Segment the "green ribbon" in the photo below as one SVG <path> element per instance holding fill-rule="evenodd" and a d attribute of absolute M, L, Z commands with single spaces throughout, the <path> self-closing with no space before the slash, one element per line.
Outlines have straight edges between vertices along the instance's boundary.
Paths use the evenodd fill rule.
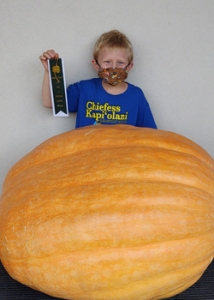
<path fill-rule="evenodd" d="M 60 111 L 67 115 L 68 113 L 66 97 L 66 89 L 64 83 L 64 76 L 62 60 L 63 59 L 59 58 L 57 59 L 50 59 L 49 62 L 49 68 L 51 79 L 51 84 L 53 96 L 54 108 L 55 114 L 57 115 Z"/>

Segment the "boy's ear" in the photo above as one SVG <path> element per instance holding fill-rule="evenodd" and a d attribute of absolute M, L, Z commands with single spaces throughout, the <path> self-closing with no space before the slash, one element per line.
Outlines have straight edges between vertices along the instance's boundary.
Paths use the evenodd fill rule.
<path fill-rule="evenodd" d="M 99 68 L 99 67 L 95 59 L 92 60 L 92 65 L 96 72 L 98 72 Z"/>
<path fill-rule="evenodd" d="M 128 66 L 127 69 L 128 72 L 132 69 L 133 65 L 134 65 L 132 61 Z"/>

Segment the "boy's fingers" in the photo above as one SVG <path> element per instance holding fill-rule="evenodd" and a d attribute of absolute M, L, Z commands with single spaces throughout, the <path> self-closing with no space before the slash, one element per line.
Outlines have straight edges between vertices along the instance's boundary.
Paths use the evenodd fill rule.
<path fill-rule="evenodd" d="M 44 52 L 43 53 L 40 57 L 40 60 L 45 60 L 49 59 L 56 58 L 56 59 L 59 58 L 58 52 L 57 54 L 54 50 L 48 50 Z"/>
<path fill-rule="evenodd" d="M 49 59 L 54 58 L 58 58 L 59 57 L 58 53 L 57 53 L 53 50 L 49 50 L 43 53 L 43 55 L 47 57 Z"/>

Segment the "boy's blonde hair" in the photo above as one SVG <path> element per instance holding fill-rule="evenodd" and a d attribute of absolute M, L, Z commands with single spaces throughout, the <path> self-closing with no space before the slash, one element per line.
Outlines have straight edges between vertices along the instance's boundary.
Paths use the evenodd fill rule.
<path fill-rule="evenodd" d="M 133 51 L 131 43 L 127 37 L 122 33 L 117 30 L 112 30 L 108 32 L 102 34 L 95 44 L 93 54 L 94 59 L 97 61 L 98 61 L 99 52 L 103 47 L 112 48 L 121 48 L 126 49 L 129 51 L 129 55 L 128 59 L 130 64 L 133 60 Z"/>

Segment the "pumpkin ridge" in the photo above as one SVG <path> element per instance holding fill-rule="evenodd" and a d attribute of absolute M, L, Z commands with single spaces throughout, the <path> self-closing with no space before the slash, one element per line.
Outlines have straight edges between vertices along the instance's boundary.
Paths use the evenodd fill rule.
<path fill-rule="evenodd" d="M 212 177 L 214 177 L 214 171 L 202 163 L 202 165 L 197 159 L 193 158 L 191 162 L 192 164 L 195 163 L 195 167 L 191 166 L 191 170 L 187 170 L 188 172 L 189 173 L 185 176 L 189 179 L 194 176 L 189 176 L 189 174 L 194 175 L 196 181 L 202 181 L 198 179 L 198 172 L 196 168 L 201 168 L 201 170 L 200 177 L 208 178 L 210 181 L 205 189 L 210 189 L 210 186 L 214 188 Z M 87 169 L 84 171 L 84 169 L 79 171 L 79 165 L 73 167 L 71 175 L 75 173 L 75 177 L 74 180 L 79 181 L 75 178 L 80 175 L 82 179 L 86 177 L 87 174 L 89 180 L 89 181 L 85 182 L 85 184 L 90 184 L 93 180 L 93 174 L 94 176 L 98 171 L 99 173 L 99 168 L 98 166 L 104 161 L 94 161 L 98 164 L 94 165 L 93 164 L 93 163 L 87 165 Z M 114 168 L 118 168 L 123 169 L 123 172 L 118 172 L 114 175 L 113 179 L 116 180 L 119 173 L 122 176 L 124 176 L 124 169 L 127 171 L 126 175 L 129 174 L 128 178 L 129 177 L 131 177 L 130 170 L 127 169 L 127 164 L 129 160 L 127 162 L 125 157 L 121 162 L 121 160 L 117 161 L 113 160 L 112 163 L 114 164 Z M 164 169 L 160 168 L 154 173 L 153 171 L 153 175 L 155 175 L 159 173 L 157 172 L 162 172 L 160 180 L 164 181 L 163 176 L 163 171 L 165 172 L 167 180 L 169 180 L 168 176 L 167 178 L 167 172 L 171 178 L 172 176 L 173 162 L 173 158 L 171 158 L 170 161 L 165 161 Z M 147 155 L 146 153 L 142 158 L 142 162 L 144 162 L 145 166 L 141 169 L 136 169 L 138 168 L 134 169 L 139 172 L 142 172 L 146 170 L 147 172 L 152 168 L 146 168 L 147 165 L 153 165 L 158 164 L 161 162 L 163 165 L 163 161 L 156 158 L 154 161 L 150 159 L 149 161 L 143 161 L 146 159 Z M 185 168 L 190 165 L 190 162 L 187 162 L 187 161 L 191 160 L 189 156 L 188 159 L 183 155 L 181 156 L 182 160 L 180 164 L 179 165 L 179 169 L 177 166 L 177 173 L 180 173 L 180 169 Z M 37 167 L 39 166 L 32 168 L 28 171 L 33 173 L 33 176 L 36 172 L 34 171 L 40 168 Z M 49 172 L 49 164 L 48 162 L 46 172 Z M 64 161 L 64 157 L 62 160 L 62 158 L 58 161 Z M 133 158 L 129 159 L 132 163 L 133 159 Z M 106 167 L 110 164 L 108 163 L 110 162 L 106 163 Z M 184 176 L 180 179 L 184 181 Z M 57 179 L 59 181 L 59 185 L 63 183 L 61 182 Z M 138 155 L 136 152 L 136 157 L 137 159 Z M 83 170 L 86 174 L 82 174 Z M 134 176 L 142 176 L 137 174 Z M 106 176 L 104 176 L 105 180 L 107 180 Z M 148 149 L 147 153 L 151 152 Z M 98 178 L 95 178 L 94 180 L 98 180 Z M 162 151 L 160 155 L 163 155 Z M 45 161 L 43 165 L 46 165 Z M 82 180 L 79 182 L 82 184 Z M 188 181 L 187 184 L 191 184 Z M 86 162 L 88 161 L 86 158 Z M 26 173 L 22 172 L 24 173 L 22 176 Z M 109 175 L 113 175 L 112 173 Z M 49 180 L 51 179 L 49 176 Z M 103 160 L 105 161 L 104 157 Z M 107 175 L 108 173 L 104 174 Z M 150 179 L 153 180 L 154 178 Z M 55 170 L 54 168 L 53 171 Z"/>
<path fill-rule="evenodd" d="M 105 260 L 101 257 L 107 256 L 111 257 L 114 252 L 122 253 L 129 252 L 129 256 L 128 254 L 127 257 L 120 256 L 117 258 L 115 258 L 115 261 L 122 259 L 128 260 L 127 261 L 131 259 L 132 253 L 139 253 L 148 252 L 147 249 L 152 247 L 151 251 L 157 247 L 161 244 L 161 246 L 168 244 L 173 247 L 171 244 L 175 242 L 178 243 L 181 241 L 187 241 L 192 239 L 195 243 L 199 244 L 201 242 L 195 239 L 203 234 L 189 238 L 187 237 L 181 239 L 167 240 L 162 241 L 148 244 L 143 244 L 142 246 L 130 247 L 110 247 L 84 250 L 78 249 L 74 251 L 66 251 L 63 253 L 53 253 L 45 255 L 34 255 L 30 254 L 30 257 L 20 258 L 10 257 L 9 261 L 7 257 L 2 256 L 1 262 L 7 269 L 7 264 L 12 262 L 21 263 L 24 261 L 41 261 L 44 257 L 49 258 L 53 261 L 56 257 L 58 261 L 65 256 L 69 257 L 70 256 L 74 257 L 77 255 L 76 259 L 77 262 L 87 257 L 87 259 L 91 256 L 97 256 L 97 252 L 101 258 L 98 261 L 98 263 L 102 263 L 103 261 L 107 261 L 108 259 Z M 196 262 L 188 262 L 186 265 L 183 261 L 183 267 L 184 269 L 189 266 L 194 266 L 205 261 L 210 263 L 207 266 L 212 262 L 214 257 L 214 253 L 212 248 L 210 245 L 210 251 L 200 260 Z M 182 247 L 179 254 L 179 251 L 178 257 L 182 255 L 184 250 Z M 171 271 L 177 270 L 179 268 L 172 268 Z M 141 256 L 139 254 L 136 259 Z M 205 234 L 202 235 L 204 240 L 204 238 Z M 191 252 L 195 251 L 192 248 Z M 210 234 L 208 232 L 206 235 Z M 111 263 L 114 264 L 114 261 Z"/>
<path fill-rule="evenodd" d="M 188 281 L 185 277 L 185 283 L 181 284 L 177 286 L 176 291 L 172 285 L 171 289 L 169 291 L 162 293 L 161 291 L 159 295 L 160 298 L 153 298 L 150 300 L 155 300 L 168 298 L 170 297 L 178 294 L 185 290 L 194 284 L 202 275 L 204 271 L 202 270 L 203 271 L 199 272 L 193 276 L 190 276 L 189 280 Z M 137 299 L 140 300 L 142 299 Z M 170 273 L 169 274 L 170 276 Z"/>
<path fill-rule="evenodd" d="M 170 170 L 167 175 L 166 173 L 164 178 L 149 177 L 150 174 L 147 175 L 147 182 L 155 182 L 160 183 L 160 182 L 173 184 L 175 179 L 178 181 L 176 183 L 183 187 L 183 188 L 187 187 L 191 187 L 204 192 L 208 193 L 213 196 L 214 195 L 213 190 L 213 188 L 211 184 L 212 183 L 210 180 L 210 185 L 206 184 L 207 185 L 201 185 L 201 182 L 199 180 L 195 182 L 196 181 L 192 182 L 192 180 L 188 179 L 185 183 L 183 182 L 184 178 L 183 176 L 182 178 L 178 177 L 176 178 L 174 173 L 174 177 L 170 176 Z M 57 181 L 57 178 L 56 180 L 54 189 L 57 190 L 64 188 L 66 188 L 66 186 L 70 186 L 71 189 L 77 187 L 90 185 L 97 186 L 101 185 L 103 183 L 109 183 L 107 184 L 119 182 L 122 180 L 127 183 L 133 181 L 133 182 L 137 182 L 138 181 L 140 185 L 139 176 L 139 175 L 134 176 L 136 177 L 131 176 L 124 179 L 123 176 L 119 177 L 115 177 L 112 179 L 105 178 L 101 179 L 92 179 L 82 182 L 76 182 L 71 184 L 70 182 L 64 181 L 58 182 L 58 186 L 56 185 Z M 10 190 L 10 192 L 19 188 L 19 184 L 18 186 L 13 185 L 13 186 Z M 46 191 L 51 190 L 52 192 L 53 188 L 50 184 L 48 189 L 48 185 L 46 185 Z M 7 192 L 8 188 L 6 191 L 4 190 L 1 197 L 5 196 Z M 37 187 L 35 187 L 35 192 L 37 191 Z M 32 192 L 33 194 L 34 190 L 32 187 Z M 201 186 L 198 186 L 198 182 L 200 184 Z M 27 179 L 26 182 L 28 182 Z M 42 184 L 41 187 L 43 186 Z M 20 188 L 22 187 L 21 185 Z"/>
<path fill-rule="evenodd" d="M 195 198 L 198 200 L 203 193 L 203 203 L 207 203 L 211 210 L 214 205 L 214 203 L 211 202 L 214 194 L 209 191 L 206 191 L 201 188 L 193 186 L 188 185 L 183 183 L 177 183 L 171 182 L 171 188 L 179 189 L 179 187 L 184 190 L 187 188 L 189 192 L 195 193 L 200 195 Z M 146 181 L 144 179 L 141 194 L 127 194 L 128 197 L 137 198 L 135 201 L 136 202 L 138 198 L 144 196 L 145 190 L 147 184 L 157 185 L 157 187 L 160 183 L 164 185 L 164 181 L 155 181 L 151 179 Z M 22 207 L 22 203 L 18 202 L 20 198 L 23 202 L 26 198 L 26 203 L 32 200 L 28 195 L 28 191 L 22 191 L 20 196 L 18 193 L 17 196 L 18 198 L 14 204 L 14 208 Z M 99 189 L 100 184 L 109 183 L 107 184 L 113 183 L 113 186 L 120 182 L 120 177 L 116 180 L 103 181 L 95 182 L 89 182 L 90 186 L 96 187 Z M 53 201 L 60 196 L 56 191 L 62 192 L 62 187 L 59 186 L 58 188 L 54 189 L 53 197 Z M 130 185 L 134 183 L 141 186 L 141 182 L 127 180 L 123 182 Z M 32 190 L 32 194 L 34 195 L 33 199 L 41 197 L 40 193 Z M 157 197 L 159 198 L 155 198 L 154 202 L 156 206 L 158 205 L 156 201 L 162 201 L 160 196 Z M 81 188 L 81 184 L 77 185 L 72 187 L 71 192 L 72 189 Z M 87 203 L 90 205 L 90 201 L 86 202 L 83 198 L 82 202 L 85 206 Z M 4 204 L 0 202 L 0 216 L 3 211 L 1 206 Z M 4 194 L 5 199 L 8 198 L 6 190 Z M 51 186 L 50 189 L 45 188 L 47 193 L 49 189 L 52 192 Z M 120 205 L 122 205 L 124 200 L 120 200 Z M 71 197 L 69 201 L 74 201 Z M 196 209 L 200 211 L 200 206 Z M 5 211 L 11 207 L 7 208 L 4 208 Z M 168 185 L 168 183 L 166 180 L 165 184 Z M 174 203 L 175 207 L 178 203 Z M 81 198 L 80 200 L 79 204 L 81 204 Z M 97 205 L 100 203 L 96 201 Z M 83 188 L 82 192 L 85 193 Z M 99 202 L 102 204 L 104 201 Z M 46 202 L 49 200 L 47 198 Z M 63 188 L 66 189 L 66 186 Z M 139 206 L 142 207 L 142 205 Z M 171 201 L 173 200 L 168 200 Z M 42 202 L 37 202 L 40 203 Z M 166 204 L 168 203 L 163 203 Z"/>
<path fill-rule="evenodd" d="M 176 268 L 172 269 L 166 273 L 164 271 L 154 274 L 148 278 L 146 276 L 141 279 L 137 280 L 133 278 L 133 281 L 129 281 L 128 287 L 124 286 L 122 282 L 116 281 L 111 287 L 118 291 L 121 289 L 126 290 L 126 288 L 130 289 L 130 287 L 136 286 L 139 282 L 140 286 L 147 286 L 152 285 L 151 282 L 156 282 L 157 285 L 158 281 L 161 289 L 163 281 L 167 282 L 171 285 L 163 295 L 161 291 L 160 297 L 164 295 L 174 295 L 175 291 L 174 292 L 174 287 L 172 283 L 172 278 L 176 276 L 180 273 L 179 278 L 181 275 L 183 281 L 187 288 L 199 279 L 203 273 L 205 268 L 211 263 L 210 259 L 205 259 L 199 262 L 195 265 L 190 265 L 186 266 L 182 269 Z M 177 287 L 176 293 L 183 291 L 183 286 L 181 283 L 175 286 Z M 102 294 L 109 290 L 109 286 L 102 286 Z M 88 296 L 92 294 L 94 290 L 88 286 Z M 144 299 L 150 299 L 147 293 L 147 297 Z M 142 294 L 140 298 L 133 298 L 136 299 L 142 299 Z M 25 283 L 25 279 L 22 279 L 23 283 Z M 193 274 L 192 269 L 194 269 L 194 275 Z M 93 298 L 86 298 L 89 299 L 95 299 L 91 296 Z M 163 299 L 161 298 L 153 298 L 156 299 Z M 132 290 L 138 290 L 133 288 L 132 288 Z M 124 295 L 123 298 L 117 298 L 120 299 L 124 299 Z M 98 299 L 104 299 L 102 298 L 95 298 Z M 106 278 L 107 282 L 108 280 L 107 276 Z M 151 290 L 153 294 L 153 289 L 151 289 Z M 114 300 L 115 298 L 110 297 Z M 128 300 L 131 298 L 126 298 Z M 120 287 L 117 286 L 120 284 Z M 195 269 L 197 269 L 197 273 L 196 271 Z M 94 292 L 96 293 L 96 289 Z M 138 293 L 142 293 L 141 291 Z M 120 280 L 120 278 L 117 279 Z M 185 276 L 184 274 L 185 271 Z M 15 277 L 17 276 L 12 276 Z M 161 276 L 161 281 L 160 279 Z"/>
<path fill-rule="evenodd" d="M 175 249 L 178 257 L 182 256 L 183 257 L 188 255 L 182 252 L 186 247 L 177 246 L 182 242 L 191 245 L 190 250 L 193 254 L 195 247 L 199 248 L 202 241 L 206 242 L 208 248 L 206 250 L 206 256 L 204 253 L 203 259 L 210 259 L 210 263 L 214 257 L 214 250 L 213 246 L 214 240 L 214 234 L 210 235 L 213 231 L 213 228 L 205 232 L 192 234 L 186 233 L 186 236 L 173 238 L 172 237 L 159 240 L 150 240 L 146 243 L 143 239 L 141 244 L 132 246 L 128 245 L 124 246 L 122 244 L 119 246 L 112 245 L 110 246 L 99 246 L 98 248 L 96 244 L 94 247 L 87 248 L 86 246 L 84 250 L 80 247 L 73 250 L 67 249 L 67 244 L 75 243 L 75 240 L 69 241 L 68 243 L 64 243 L 64 248 L 63 253 L 58 251 L 49 253 L 49 254 L 42 252 L 37 254 L 33 254 L 26 248 L 27 252 L 27 256 L 22 257 L 11 255 L 8 261 L 7 254 L 1 253 L 1 260 L 3 264 L 7 265 L 8 262 L 22 262 L 26 260 L 28 261 L 41 260 L 45 257 L 48 258 L 48 257 L 53 258 L 57 257 L 58 262 L 60 257 L 65 257 L 67 252 L 67 256 L 73 256 L 77 254 L 80 261 L 86 257 L 91 256 L 97 256 L 98 261 L 102 261 L 104 257 L 110 257 L 117 252 L 121 254 L 126 252 L 126 258 L 131 260 L 132 253 L 137 254 L 137 258 L 141 256 L 145 253 L 153 253 L 154 249 L 158 247 L 164 248 L 163 247 L 168 245 L 168 254 L 172 255 L 171 253 L 172 249 Z M 199 254 L 194 253 L 195 257 Z M 6 242 L 5 245 L 9 242 L 5 239 Z M 121 258 L 119 256 L 116 260 Z M 182 265 L 185 265 L 184 261 Z M 60 245 L 57 246 L 60 248 Z"/>
<path fill-rule="evenodd" d="M 123 181 L 126 183 L 124 184 L 129 186 L 132 185 L 136 186 L 140 186 L 141 191 L 137 190 L 137 193 L 132 191 L 126 196 L 131 197 L 138 198 L 143 196 L 145 192 L 145 189 L 155 187 L 159 187 L 161 183 L 163 187 L 167 186 L 166 192 L 179 190 L 179 188 L 185 190 L 188 192 L 196 193 L 198 199 L 201 193 L 204 194 L 203 198 L 203 202 L 210 202 L 208 199 L 213 196 L 213 193 L 210 193 L 210 191 L 205 191 L 198 187 L 194 186 L 190 186 L 183 183 L 171 182 L 169 187 L 167 181 L 162 181 L 146 180 L 140 181 L 127 179 Z M 90 189 L 88 189 L 86 184 L 83 188 L 81 183 L 70 187 L 71 191 L 82 188 L 82 193 L 84 194 L 86 188 L 87 195 L 91 193 L 92 186 L 94 188 L 98 188 L 102 187 L 102 189 L 106 188 L 112 184 L 112 187 L 116 188 L 120 182 L 120 178 L 112 180 L 108 180 L 107 186 L 105 181 L 101 181 L 97 182 L 98 181 L 89 182 L 91 187 Z M 26 201 L 31 201 L 31 199 L 35 201 L 34 199 L 41 198 L 42 193 L 35 190 L 31 189 L 32 197 L 28 197 L 28 191 L 21 188 L 21 192 L 16 195 L 17 198 L 14 204 L 17 207 L 21 205 L 18 201 L 20 198 Z M 60 192 L 63 196 L 63 189 L 67 188 L 66 186 L 62 187 L 63 186 L 55 187 L 54 190 L 50 186 L 48 189 L 46 186 L 46 193 L 48 193 L 49 189 L 54 192 L 52 193 L 53 201 L 56 197 L 58 198 L 60 194 L 57 192 Z M 10 196 L 10 192 L 7 189 L 4 193 L 5 200 Z M 83 197 L 83 204 L 90 203 L 90 201 L 85 202 Z M 70 196 L 69 201 L 74 201 Z M 3 206 L 3 202 L 1 202 L 0 206 Z M 81 203 L 81 199 L 78 200 L 80 204 Z M 122 185 L 118 190 L 122 189 Z M 16 190 L 14 188 L 14 193 Z M 158 198 L 161 199 L 159 195 Z M 168 201 L 172 201 L 171 199 Z M 204 196 L 207 195 L 207 197 Z M 98 199 L 95 200 L 98 201 Z M 102 200 L 102 195 L 101 198 Z"/>
<path fill-rule="evenodd" d="M 171 137 L 172 133 L 170 132 L 145 128 L 140 130 L 136 127 L 132 129 L 132 126 L 125 125 L 120 128 L 108 128 L 109 126 L 104 129 L 103 127 L 95 130 L 92 126 L 88 126 L 89 128 L 82 127 L 79 131 L 84 137 L 84 132 L 86 132 L 92 128 L 97 138 L 97 142 L 93 140 L 93 147 L 101 149 L 107 145 L 104 143 L 101 148 L 97 146 L 104 140 L 105 141 L 106 136 L 100 137 L 99 132 L 103 130 L 108 133 L 120 131 L 123 135 L 120 134 L 116 141 L 117 145 L 121 143 L 118 142 L 122 136 L 126 143 L 131 144 L 130 139 L 130 131 L 134 133 L 135 140 L 133 141 L 136 142 L 143 141 L 141 145 L 140 146 L 144 147 L 148 144 L 150 147 L 155 144 L 155 148 L 162 148 L 170 150 L 172 148 L 172 144 L 168 142 L 169 137 Z M 7 174 L 8 177 L 13 177 L 17 172 L 20 168 L 20 173 L 26 168 L 30 167 L 32 164 L 35 165 L 39 162 L 43 162 L 45 157 L 49 159 L 47 161 L 51 160 L 50 154 L 55 154 L 54 158 L 58 156 L 58 151 L 55 150 L 59 147 L 61 142 L 64 143 L 66 139 L 69 139 L 68 144 L 70 148 L 73 145 L 77 146 L 75 151 L 69 150 L 68 155 L 72 155 L 76 152 L 81 151 L 79 147 L 78 142 L 72 144 L 72 140 L 77 134 L 77 130 L 73 130 L 62 134 L 60 134 L 50 138 L 46 141 L 42 143 L 31 151 L 15 164 Z M 184 137 L 177 134 L 173 133 L 173 145 L 177 152 L 182 153 L 188 153 L 198 158 L 203 161 L 212 168 L 214 168 L 214 161 L 210 155 L 201 147 L 190 140 Z M 82 143 L 83 147 L 85 144 L 85 151 L 89 151 L 88 143 Z M 143 140 L 144 136 L 149 134 L 149 137 L 147 143 Z M 158 137 L 162 146 L 161 146 L 155 141 Z M 112 140 L 112 136 L 106 139 L 108 142 Z M 54 143 L 56 140 L 58 143 L 56 146 Z M 50 151 L 47 151 L 46 147 L 50 149 Z M 121 129 L 126 128 L 125 132 Z M 112 149 L 115 146 L 111 144 Z M 71 141 L 71 145 L 69 145 L 69 141 Z M 194 144 L 195 148 L 191 148 Z M 80 140 L 81 136 L 77 138 Z M 141 134 L 141 130 L 144 134 Z M 38 161 L 35 159 L 38 158 Z M 183 151 L 186 150 L 187 152 Z"/>

